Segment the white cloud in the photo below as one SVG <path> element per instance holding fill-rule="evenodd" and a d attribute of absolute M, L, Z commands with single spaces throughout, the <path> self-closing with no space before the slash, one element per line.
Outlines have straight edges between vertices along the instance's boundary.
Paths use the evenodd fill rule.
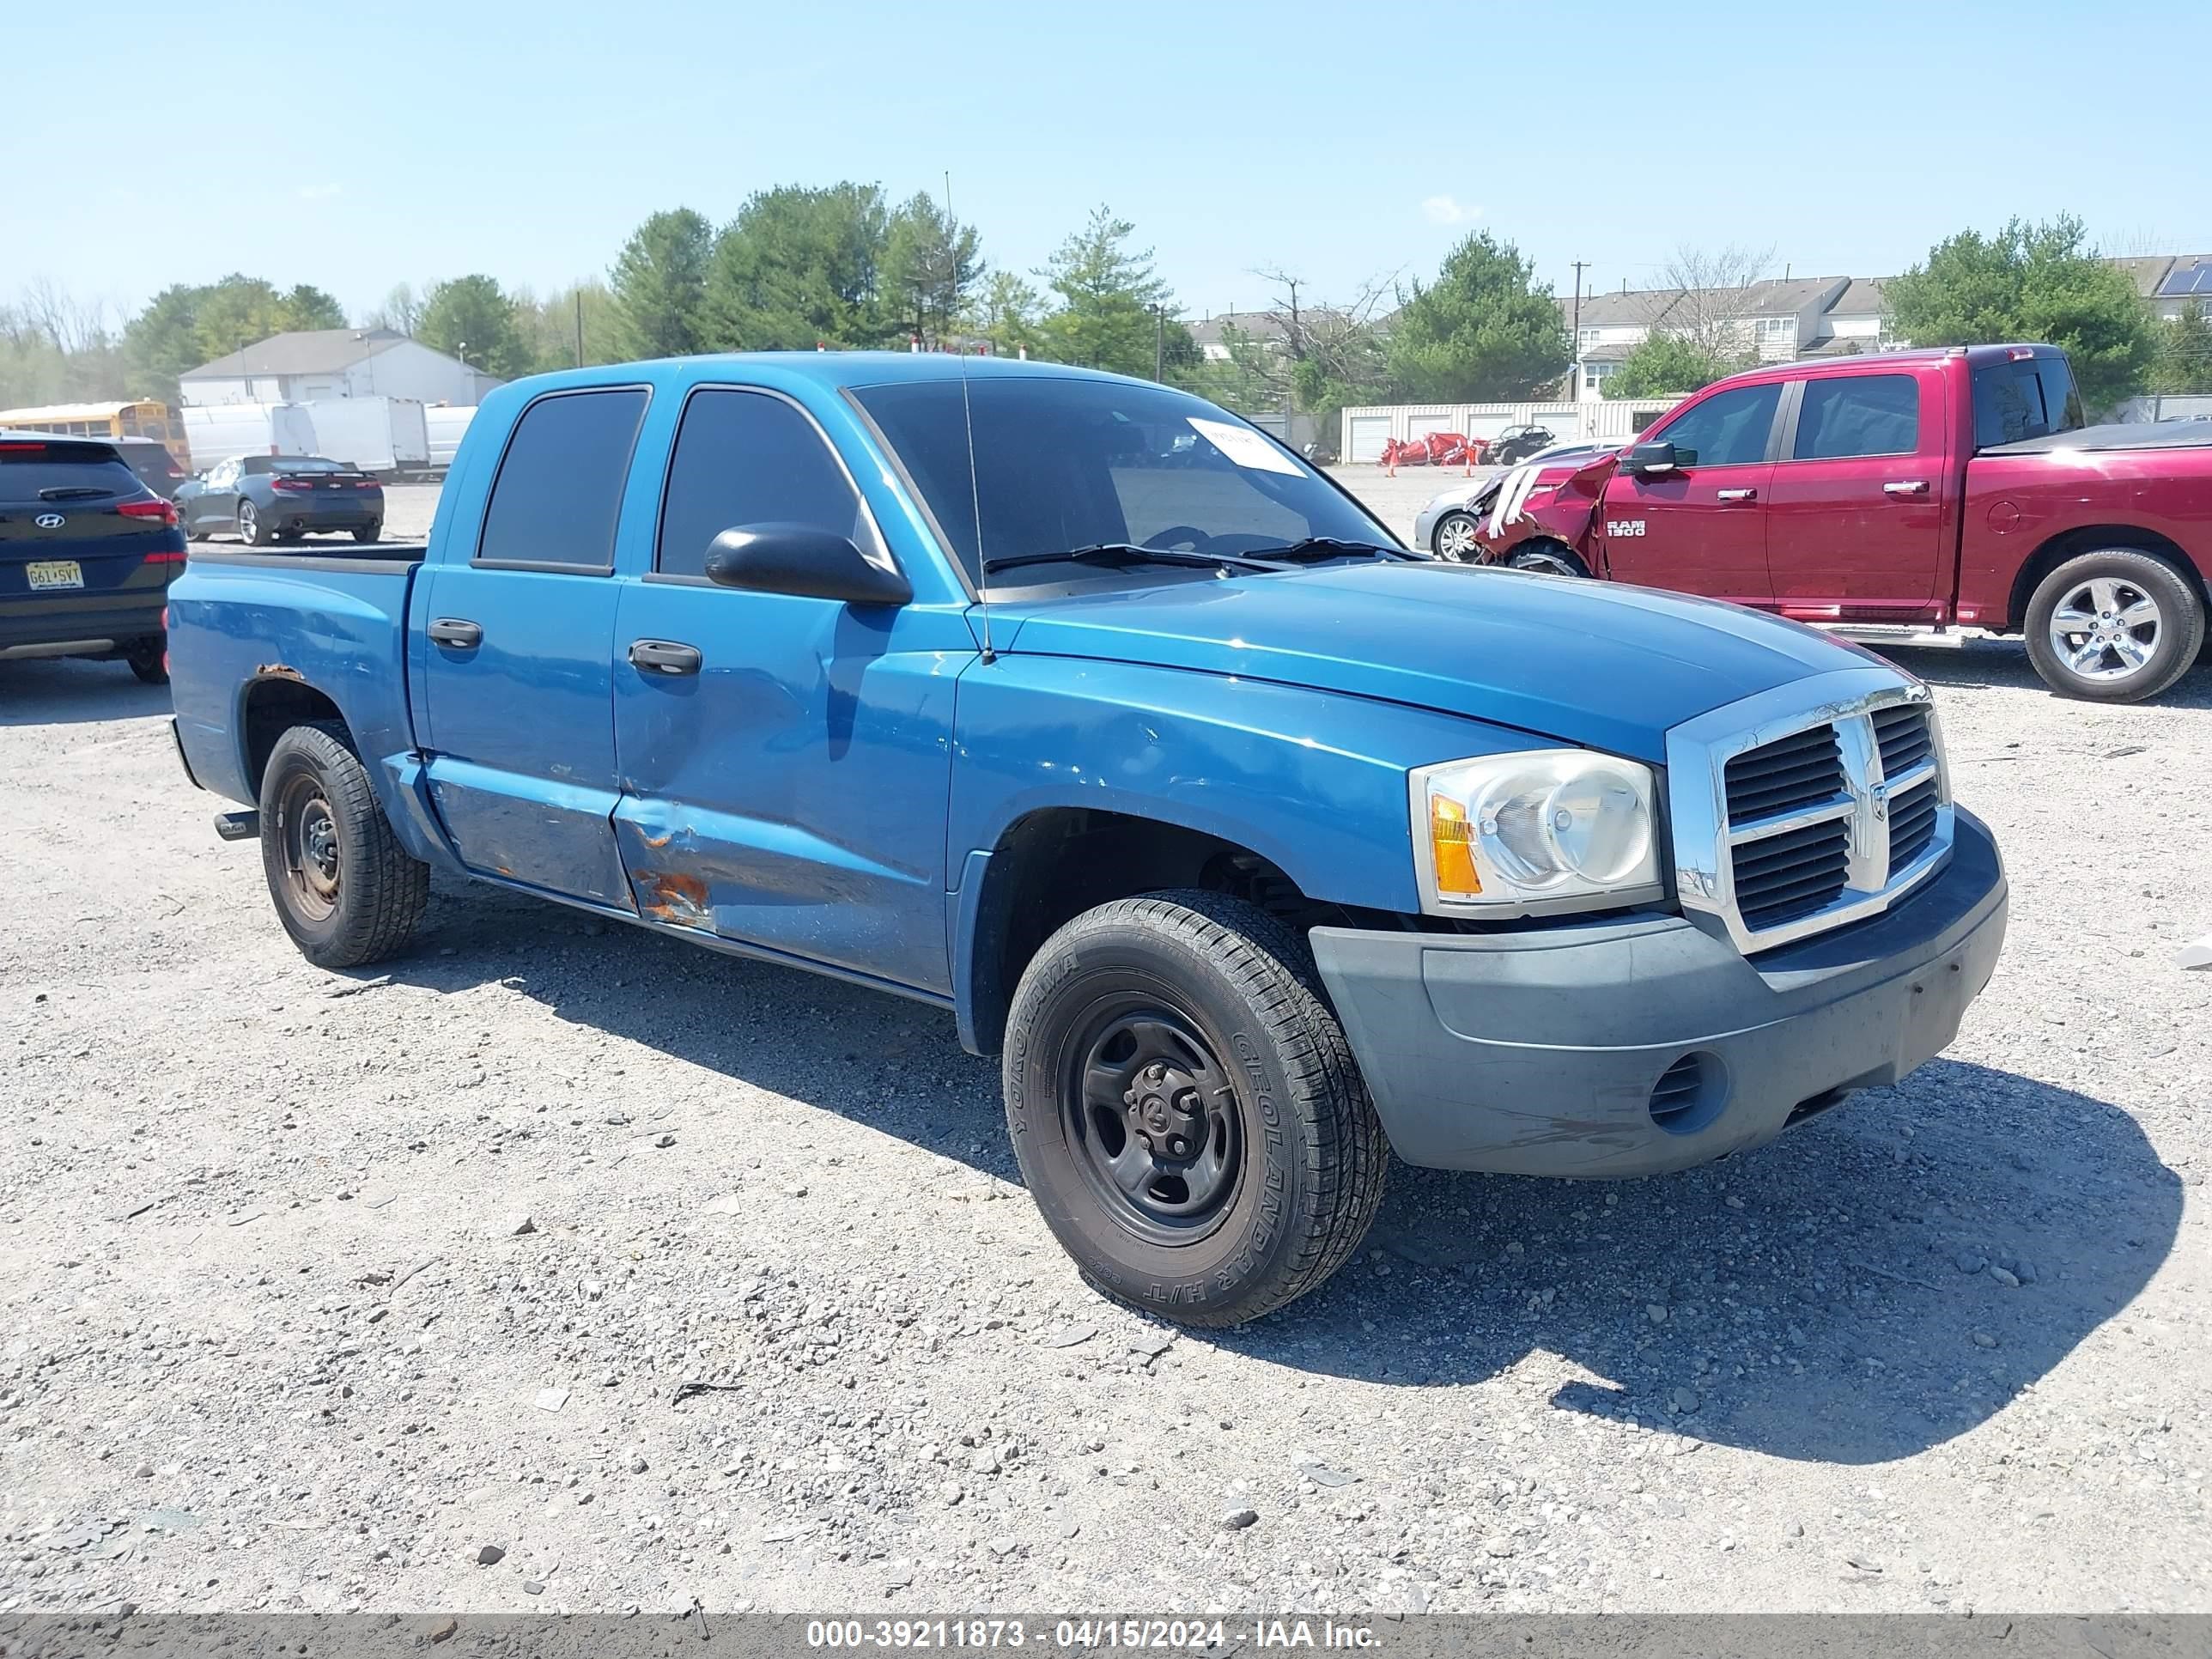
<path fill-rule="evenodd" d="M 314 201 L 330 199 L 342 194 L 343 186 L 333 182 L 303 185 L 295 192 L 300 200 Z"/>
<path fill-rule="evenodd" d="M 1449 194 L 1438 194 L 1425 198 L 1420 205 L 1425 215 L 1431 222 L 1440 225 L 1452 225 L 1478 219 L 1483 211 L 1480 205 L 1462 204 Z"/>

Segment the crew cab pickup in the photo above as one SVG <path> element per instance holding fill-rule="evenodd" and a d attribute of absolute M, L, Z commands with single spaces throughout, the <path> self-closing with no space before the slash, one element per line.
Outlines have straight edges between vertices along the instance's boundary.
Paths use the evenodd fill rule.
<path fill-rule="evenodd" d="M 1852 646 L 1732 606 L 1432 560 L 1404 549 L 1354 500 L 1280 444 L 1218 408 L 1161 386 L 1003 359 L 807 353 L 680 360 L 562 373 L 499 389 L 467 430 L 420 556 L 199 549 L 170 597 L 177 733 L 189 775 L 248 809 L 217 819 L 229 837 L 257 836 L 278 920 L 312 962 L 341 969 L 403 950 L 437 871 L 471 876 L 715 949 L 825 973 L 947 1010 L 969 1050 L 997 1055 L 1018 1163 L 1047 1222 L 1094 1283 L 1169 1317 L 1214 1325 L 1255 1318 L 1322 1282 L 1356 1248 L 1378 1204 L 1389 1150 L 1417 1164 L 1577 1177 L 1650 1176 L 1753 1147 L 1866 1085 L 1891 1084 L 1948 1044 L 1998 957 L 2008 898 L 1997 848 L 1952 792 L 1927 689 Z"/>
<path fill-rule="evenodd" d="M 2052 689 L 2072 696 L 2128 702 L 2162 692 L 2194 664 L 2206 631 L 2206 577 L 2212 573 L 2212 425 L 2191 422 L 2087 428 L 2065 355 L 2050 345 L 2012 345 L 1886 353 L 1760 368 L 1718 381 L 1671 411 L 1631 448 L 1592 462 L 1528 469 L 1500 478 L 1474 538 L 1474 557 L 1558 574 L 1591 575 L 1730 599 L 1812 623 L 1912 630 L 1966 628 L 2024 635 L 2033 666 Z"/>

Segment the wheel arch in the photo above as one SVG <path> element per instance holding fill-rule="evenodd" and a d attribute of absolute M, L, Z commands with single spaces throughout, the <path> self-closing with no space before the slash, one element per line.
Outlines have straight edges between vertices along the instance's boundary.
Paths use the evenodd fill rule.
<path fill-rule="evenodd" d="M 2005 631 L 2017 633 L 2024 630 L 2029 601 L 2042 582 L 2069 559 L 2085 554 L 2106 550 L 2137 551 L 2171 565 L 2191 584 L 2202 599 L 2207 598 L 2205 573 L 2181 546 L 2159 532 L 2135 526 L 2112 524 L 2080 526 L 2054 534 L 2042 542 L 2021 565 L 2014 580 L 2008 602 Z"/>
<path fill-rule="evenodd" d="M 346 732 L 346 741 L 359 750 L 349 726 L 335 700 L 292 671 L 280 669 L 259 672 L 242 687 L 238 726 L 242 777 L 258 799 L 270 756 L 285 732 L 295 726 L 310 724 L 334 724 Z"/>

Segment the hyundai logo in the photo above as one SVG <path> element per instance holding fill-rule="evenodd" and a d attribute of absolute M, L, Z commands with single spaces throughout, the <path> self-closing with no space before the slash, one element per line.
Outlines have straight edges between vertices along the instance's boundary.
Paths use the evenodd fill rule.
<path fill-rule="evenodd" d="M 39 514 L 34 520 L 35 525 L 40 529 L 52 530 L 62 527 L 67 522 L 64 514 L 52 513 Z"/>

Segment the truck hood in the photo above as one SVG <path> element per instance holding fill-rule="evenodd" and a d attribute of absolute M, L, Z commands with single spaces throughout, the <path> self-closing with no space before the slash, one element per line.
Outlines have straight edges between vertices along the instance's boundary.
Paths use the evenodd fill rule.
<path fill-rule="evenodd" d="M 1722 603 L 1630 586 L 1449 562 L 1344 564 L 1290 573 L 1120 590 L 990 607 L 997 649 L 1024 653 L 1120 661 L 1304 686 L 1460 714 L 1652 763 L 1662 762 L 1667 729 L 1707 710 L 1810 675 L 1880 660 L 1809 629 Z"/>

